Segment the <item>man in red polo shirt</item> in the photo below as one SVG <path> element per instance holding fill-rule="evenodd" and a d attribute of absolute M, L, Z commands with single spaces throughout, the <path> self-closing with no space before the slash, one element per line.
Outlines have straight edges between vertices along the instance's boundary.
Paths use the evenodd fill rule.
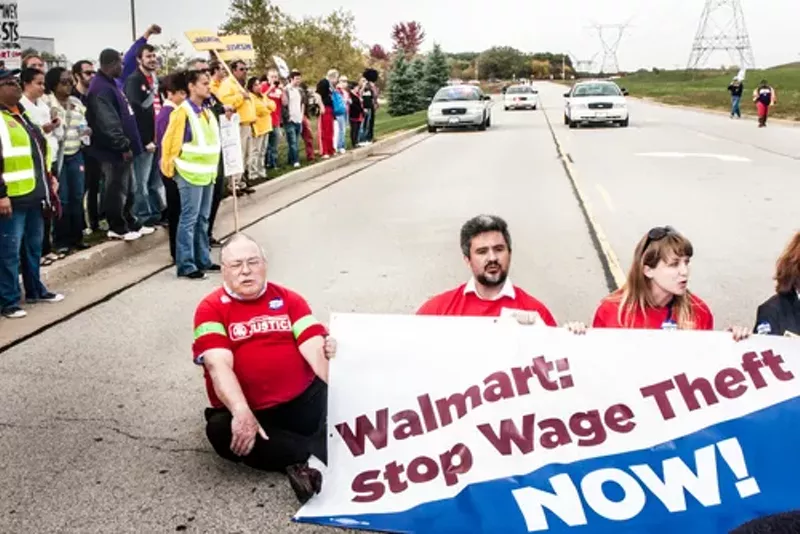
<path fill-rule="evenodd" d="M 511 240 L 506 221 L 499 217 L 490 215 L 480 215 L 467 221 L 461 228 L 460 242 L 465 262 L 473 273 L 471 279 L 455 288 L 433 297 L 422 305 L 416 314 L 423 315 L 491 316 L 511 315 L 523 324 L 533 324 L 540 321 L 549 326 L 557 326 L 555 319 L 545 305 L 512 283 L 508 277 L 511 259 Z"/>
<path fill-rule="evenodd" d="M 227 241 L 221 252 L 223 286 L 204 298 L 195 312 L 193 354 L 195 363 L 203 366 L 207 394 L 211 407 L 205 410 L 207 438 L 215 450 L 222 457 L 260 470 L 285 472 L 299 500 L 304 502 L 321 489 L 321 474 L 306 464 L 312 454 L 327 464 L 326 433 L 328 363 L 324 351 L 326 328 L 314 318 L 307 302 L 296 292 L 266 280 L 267 262 L 262 248 L 246 235 L 238 234 Z"/>

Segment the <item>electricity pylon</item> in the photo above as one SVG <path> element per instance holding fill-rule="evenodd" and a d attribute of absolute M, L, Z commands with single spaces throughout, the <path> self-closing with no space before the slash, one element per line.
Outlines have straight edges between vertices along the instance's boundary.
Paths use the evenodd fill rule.
<path fill-rule="evenodd" d="M 755 68 L 755 61 L 752 47 L 746 26 L 744 15 L 740 0 L 706 0 L 687 66 L 689 70 L 705 67 L 713 52 L 727 51 L 732 61 L 740 68 Z"/>

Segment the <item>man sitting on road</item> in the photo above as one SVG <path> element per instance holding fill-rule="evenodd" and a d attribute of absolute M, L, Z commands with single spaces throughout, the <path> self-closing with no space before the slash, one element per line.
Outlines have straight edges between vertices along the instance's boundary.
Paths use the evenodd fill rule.
<path fill-rule="evenodd" d="M 545 305 L 513 284 L 508 277 L 511 259 L 511 239 L 506 222 L 498 216 L 486 215 L 479 215 L 467 221 L 461 228 L 460 243 L 465 262 L 472 272 L 472 278 L 466 283 L 433 297 L 422 305 L 416 314 L 423 315 L 479 316 L 500 316 L 505 309 L 522 324 L 530 324 L 541 321 L 550 326 L 557 326 L 554 318 Z"/>
<path fill-rule="evenodd" d="M 554 317 L 545 305 L 512 283 L 508 277 L 511 258 L 511 239 L 506 222 L 498 216 L 480 215 L 467 221 L 461 228 L 461 246 L 465 262 L 472 271 L 472 279 L 456 288 L 432 297 L 419 308 L 416 315 L 467 316 L 482 316 L 486 317 L 507 316 L 515 319 L 522 325 L 543 324 L 553 327 L 557 326 Z M 334 358 L 338 347 L 335 338 L 326 339 L 325 350 L 327 359 Z M 570 332 L 582 336 L 586 331 L 586 326 L 579 322 L 572 322 L 565 325 Z"/>
<path fill-rule="evenodd" d="M 328 364 L 324 349 L 326 328 L 314 318 L 306 301 L 298 293 L 267 280 L 267 262 L 263 249 L 249 237 L 237 233 L 227 241 L 221 252 L 223 286 L 210 294 L 200 303 L 195 313 L 193 353 L 195 364 L 203 365 L 207 393 L 211 406 L 205 410 L 207 436 L 215 451 L 223 458 L 261 470 L 285 472 L 299 500 L 305 502 L 321 489 L 321 473 L 306 464 L 311 454 L 327 464 L 326 432 Z"/>

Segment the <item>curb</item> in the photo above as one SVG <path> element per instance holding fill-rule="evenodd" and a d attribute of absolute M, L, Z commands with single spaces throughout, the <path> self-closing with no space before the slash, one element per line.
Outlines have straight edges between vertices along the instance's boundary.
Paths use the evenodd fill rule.
<path fill-rule="evenodd" d="M 638 97 L 628 96 L 627 98 L 646 103 L 663 107 L 699 112 L 718 116 L 729 117 L 731 113 L 717 109 L 666 103 L 650 97 Z M 781 118 L 770 117 L 769 122 L 791 127 L 800 127 L 800 121 Z M 749 118 L 757 120 L 757 114 L 743 112 L 742 119 Z"/>
<path fill-rule="evenodd" d="M 56 288 L 77 279 L 90 276 L 102 270 L 168 243 L 167 229 L 159 228 L 155 233 L 132 242 L 108 241 L 67 257 L 50 266 L 41 269 L 41 278 L 44 284 Z M 292 171 L 254 187 L 257 192 L 263 194 L 275 193 L 291 186 L 305 182 L 367 158 L 375 153 L 400 143 L 426 130 L 426 125 L 413 129 L 400 132 L 366 147 L 358 148 L 325 161 L 321 161 L 300 169 Z M 218 218 L 233 213 L 233 202 L 223 202 L 219 209 Z"/>

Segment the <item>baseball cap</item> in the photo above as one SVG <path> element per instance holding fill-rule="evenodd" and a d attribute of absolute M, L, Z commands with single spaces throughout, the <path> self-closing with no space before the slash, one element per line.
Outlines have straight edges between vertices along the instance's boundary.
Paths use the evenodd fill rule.
<path fill-rule="evenodd" d="M 21 71 L 20 69 L 0 69 L 0 80 L 2 80 L 19 75 Z"/>

